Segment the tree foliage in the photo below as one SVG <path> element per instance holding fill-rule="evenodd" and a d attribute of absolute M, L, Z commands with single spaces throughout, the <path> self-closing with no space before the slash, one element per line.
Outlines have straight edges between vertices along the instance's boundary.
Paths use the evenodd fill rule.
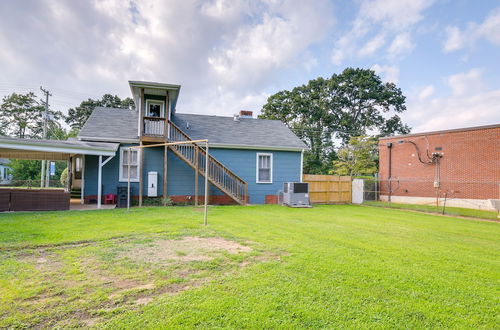
<path fill-rule="evenodd" d="M 402 122 L 398 114 L 406 110 L 405 97 L 397 86 L 392 83 L 383 83 L 373 70 L 354 68 L 347 68 L 342 73 L 332 75 L 329 79 L 319 78 L 310 81 L 305 85 L 295 87 L 291 91 L 283 90 L 269 97 L 267 103 L 263 106 L 261 118 L 281 120 L 288 126 L 306 143 L 310 150 L 305 153 L 304 168 L 304 173 L 328 173 L 332 166 L 332 160 L 337 158 L 334 142 L 338 141 L 345 146 L 353 136 L 362 136 L 374 131 L 376 136 L 384 136 L 399 133 L 404 134 L 409 133 L 410 128 Z"/>
<path fill-rule="evenodd" d="M 25 160 L 11 159 L 9 165 L 11 169 L 10 172 L 13 180 L 40 180 L 41 170 L 41 161 L 37 160 Z"/>
<path fill-rule="evenodd" d="M 14 181 L 39 181 L 41 177 L 41 160 L 33 160 L 11 159 L 9 165 L 11 169 L 10 172 Z M 50 180 L 59 180 L 62 172 L 67 168 L 67 163 L 64 161 L 55 161 L 56 167 L 55 175 L 50 176 Z M 20 183 L 25 183 L 23 182 L 17 182 Z"/>
<path fill-rule="evenodd" d="M 2 134 L 22 138 L 43 138 L 43 117 L 45 110 L 45 106 L 38 102 L 34 93 L 31 92 L 26 94 L 21 94 L 13 93 L 3 98 L 0 108 L 0 125 Z M 55 138 L 67 134 L 60 122 L 64 116 L 60 111 L 56 111 L 49 109 L 48 114 L 50 119 L 47 126 L 47 134 L 46 139 Z"/>
<path fill-rule="evenodd" d="M 377 153 L 377 139 L 373 137 L 361 136 L 357 137 L 351 137 L 348 144 L 338 150 L 337 154 L 338 160 L 333 161 L 333 170 L 331 170 L 331 174 L 342 175 L 356 176 L 363 175 L 372 175 L 377 172 L 377 164 L 378 160 Z"/>
<path fill-rule="evenodd" d="M 35 98 L 35 94 L 30 92 L 26 94 L 20 94 L 14 93 L 8 96 L 4 97 L 0 106 L 0 124 L 3 134 L 21 138 L 32 137 L 38 126 L 42 120 L 42 114 L 44 107 L 40 105 Z"/>
<path fill-rule="evenodd" d="M 100 100 L 87 99 L 87 100 L 81 102 L 79 106 L 74 108 L 70 108 L 66 117 L 66 123 L 74 130 L 80 130 L 83 126 L 94 109 L 99 106 L 103 107 L 120 108 L 125 108 L 134 107 L 134 103 L 133 99 L 129 98 L 122 99 L 118 96 L 109 94 L 104 94 Z"/>

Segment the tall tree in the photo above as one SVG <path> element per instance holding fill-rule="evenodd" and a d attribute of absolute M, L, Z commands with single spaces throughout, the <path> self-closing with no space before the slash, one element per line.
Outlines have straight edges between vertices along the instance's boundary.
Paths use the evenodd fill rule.
<path fill-rule="evenodd" d="M 87 100 L 81 102 L 79 106 L 68 110 L 68 114 L 66 117 L 66 123 L 74 130 L 80 130 L 83 126 L 95 108 L 101 106 L 101 107 L 120 108 L 124 108 L 135 107 L 133 99 L 129 98 L 122 99 L 118 96 L 109 94 L 104 94 L 100 100 L 87 99 Z"/>
<path fill-rule="evenodd" d="M 376 132 L 375 135 L 382 136 L 398 133 L 409 133 L 410 129 L 407 125 L 403 124 L 398 114 L 406 110 L 405 98 L 400 89 L 394 83 L 383 83 L 373 70 L 348 68 L 340 74 L 334 74 L 329 79 L 319 78 L 309 81 L 308 84 L 296 87 L 289 91 L 285 90 L 270 96 L 267 103 L 263 106 L 261 118 L 278 119 L 288 125 L 311 149 L 305 154 L 304 163 L 304 173 L 327 173 L 332 167 L 332 160 L 336 159 L 334 141 L 338 140 L 344 147 L 352 136 L 366 135 L 370 132 Z"/>
<path fill-rule="evenodd" d="M 356 68 L 348 68 L 338 75 L 334 74 L 329 81 L 325 101 L 329 103 L 328 108 L 329 121 L 333 124 L 333 129 L 337 131 L 337 137 L 341 139 L 344 144 L 348 143 L 351 137 L 365 135 L 370 131 L 378 131 L 378 135 L 390 135 L 396 133 L 406 134 L 410 132 L 409 126 L 403 124 L 398 114 L 406 110 L 405 97 L 400 89 L 393 83 L 383 83 L 379 76 L 372 70 Z M 394 114 L 388 118 L 387 114 L 392 110 Z"/>
<path fill-rule="evenodd" d="M 21 94 L 13 93 L 3 98 L 0 108 L 0 125 L 3 134 L 18 137 L 20 138 L 31 137 L 37 133 L 35 133 L 37 126 L 41 124 L 44 107 L 37 102 L 35 94 L 31 92 L 26 94 Z"/>

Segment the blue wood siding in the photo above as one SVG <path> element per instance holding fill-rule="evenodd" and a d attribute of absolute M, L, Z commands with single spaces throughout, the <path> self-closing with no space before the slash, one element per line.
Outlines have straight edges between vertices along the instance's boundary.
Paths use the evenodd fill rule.
<path fill-rule="evenodd" d="M 211 148 L 210 152 L 214 157 L 247 182 L 250 196 L 250 203 L 257 204 L 261 204 L 265 202 L 265 195 L 277 195 L 279 191 L 283 189 L 283 183 L 291 181 L 300 181 L 301 152 L 281 151 L 257 150 L 233 149 Z M 256 183 L 256 161 L 257 153 L 273 153 L 273 183 Z"/>
<path fill-rule="evenodd" d="M 300 180 L 300 152 L 255 150 L 211 148 L 210 152 L 213 156 L 247 182 L 249 186 L 250 203 L 260 204 L 265 202 L 265 195 L 276 195 L 283 187 L 284 182 Z M 169 195 L 193 195 L 195 188 L 195 175 L 193 169 L 169 151 L 168 156 L 168 171 L 167 190 Z M 158 197 L 163 195 L 163 148 L 144 148 L 143 193 L 147 195 L 147 172 L 152 171 L 158 172 Z M 118 149 L 117 155 L 103 167 L 102 177 L 103 195 L 117 192 L 117 186 L 126 186 L 128 182 L 119 182 L 119 163 L 120 153 Z M 256 154 L 260 153 L 273 153 L 273 183 L 256 183 Z M 87 156 L 85 162 L 85 196 L 97 195 L 98 156 Z M 199 194 L 203 196 L 204 188 L 204 179 L 200 174 L 199 179 Z M 131 185 L 133 195 L 139 195 L 139 184 L 134 181 Z M 210 184 L 209 189 L 211 195 L 224 194 Z"/>

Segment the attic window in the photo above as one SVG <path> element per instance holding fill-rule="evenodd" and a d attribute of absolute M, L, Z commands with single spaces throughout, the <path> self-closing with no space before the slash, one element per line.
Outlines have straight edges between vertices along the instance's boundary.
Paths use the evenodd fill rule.
<path fill-rule="evenodd" d="M 157 118 L 164 117 L 164 101 L 152 100 L 147 100 L 146 103 L 146 114 L 145 112 L 146 117 L 155 117 Z"/>

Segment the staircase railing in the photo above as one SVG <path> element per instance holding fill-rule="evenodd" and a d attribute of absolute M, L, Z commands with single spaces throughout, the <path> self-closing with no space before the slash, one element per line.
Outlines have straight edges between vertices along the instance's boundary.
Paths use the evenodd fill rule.
<path fill-rule="evenodd" d="M 209 154 L 208 157 L 208 180 L 218 188 L 240 204 L 246 204 L 248 193 L 248 185 L 246 182 Z M 194 143 L 192 144 L 171 145 L 170 147 L 174 152 L 194 169 L 199 171 L 200 174 L 205 175 L 206 161 L 206 150 L 199 145 Z M 172 142 L 193 141 L 188 135 L 172 122 L 168 120 L 168 140 Z"/>

